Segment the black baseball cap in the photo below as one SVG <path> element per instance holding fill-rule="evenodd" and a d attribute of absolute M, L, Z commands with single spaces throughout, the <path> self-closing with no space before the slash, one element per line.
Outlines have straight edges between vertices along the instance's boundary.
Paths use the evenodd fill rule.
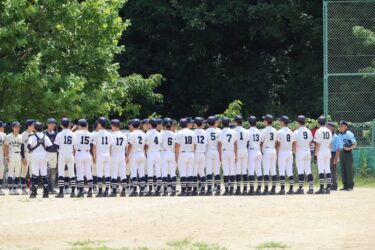
<path fill-rule="evenodd" d="M 107 119 L 105 117 L 101 117 L 97 120 L 98 124 L 99 124 L 103 127 L 105 127 L 107 122 Z"/>
<path fill-rule="evenodd" d="M 16 127 L 20 127 L 21 125 L 18 121 L 14 121 L 13 123 L 12 121 L 12 128 Z"/>
<path fill-rule="evenodd" d="M 69 126 L 70 124 L 70 120 L 67 118 L 65 117 L 61 119 L 61 125 L 65 127 Z"/>
<path fill-rule="evenodd" d="M 290 121 L 288 117 L 284 115 L 282 116 L 279 118 L 278 117 L 278 121 L 282 121 L 283 123 L 287 125 L 288 123 L 289 125 Z"/>
<path fill-rule="evenodd" d="M 171 127 L 172 125 L 172 119 L 170 118 L 165 118 L 163 121 L 163 126 L 167 127 Z"/>
<path fill-rule="evenodd" d="M 112 119 L 111 121 L 111 125 L 116 127 L 120 127 L 121 125 L 121 124 L 120 120 L 116 119 Z"/>
<path fill-rule="evenodd" d="M 27 119 L 25 124 L 26 126 L 27 127 L 28 127 L 33 125 L 35 121 L 32 119 Z"/>
<path fill-rule="evenodd" d="M 216 117 L 214 116 L 209 116 L 207 120 L 208 125 L 213 126 L 214 125 L 216 121 Z"/>
<path fill-rule="evenodd" d="M 306 120 L 306 117 L 303 115 L 299 115 L 297 118 L 297 122 L 301 124 L 305 124 Z"/>
<path fill-rule="evenodd" d="M 185 118 L 181 118 L 183 119 L 180 119 L 179 124 L 182 128 L 185 128 L 187 126 L 188 122 L 189 121 Z"/>
<path fill-rule="evenodd" d="M 347 121 L 343 120 L 341 120 L 340 123 L 340 125 L 343 125 L 348 127 L 349 125 Z"/>
<path fill-rule="evenodd" d="M 250 125 L 254 125 L 252 126 L 256 125 L 257 121 L 257 118 L 256 117 L 251 115 L 251 116 L 248 117 L 248 123 L 249 121 Z"/>
<path fill-rule="evenodd" d="M 203 123 L 204 119 L 201 117 L 196 117 L 194 120 L 195 124 L 199 126 L 201 126 Z"/>
<path fill-rule="evenodd" d="M 273 116 L 269 114 L 267 114 L 261 118 L 263 119 L 263 120 L 268 122 L 271 123 L 273 122 Z"/>
<path fill-rule="evenodd" d="M 88 126 L 87 125 L 87 120 L 85 119 L 79 119 L 78 121 L 78 125 L 84 127 Z"/>
<path fill-rule="evenodd" d="M 221 121 L 224 127 L 229 127 L 230 123 L 230 119 L 228 117 L 224 117 Z"/>
<path fill-rule="evenodd" d="M 243 120 L 243 117 L 241 115 L 237 115 L 234 119 L 237 124 L 242 124 Z"/>
<path fill-rule="evenodd" d="M 133 127 L 139 127 L 140 123 L 140 120 L 138 118 L 134 118 L 136 119 L 131 120 L 131 123 Z"/>
<path fill-rule="evenodd" d="M 43 129 L 43 124 L 40 122 L 38 121 L 34 123 L 34 127 L 36 131 L 42 131 Z"/>
<path fill-rule="evenodd" d="M 333 128 L 336 128 L 336 125 L 332 122 L 330 121 L 329 123 L 328 121 L 326 125 Z"/>
<path fill-rule="evenodd" d="M 327 120 L 325 116 L 320 116 L 318 119 L 318 123 L 321 125 L 325 125 L 327 121 Z"/>
<path fill-rule="evenodd" d="M 149 118 L 149 123 L 150 123 L 152 127 L 156 127 L 157 125 L 158 124 L 156 119 L 152 118 L 150 120 Z"/>
<path fill-rule="evenodd" d="M 54 118 L 50 118 L 47 120 L 47 124 L 56 124 L 56 120 Z"/>
<path fill-rule="evenodd" d="M 7 124 L 2 121 L 0 121 L 0 127 L 3 128 L 6 126 L 6 125 Z"/>

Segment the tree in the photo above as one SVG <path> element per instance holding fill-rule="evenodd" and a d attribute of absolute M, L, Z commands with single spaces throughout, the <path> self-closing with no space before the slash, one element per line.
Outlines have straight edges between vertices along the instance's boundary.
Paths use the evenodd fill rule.
<path fill-rule="evenodd" d="M 63 1 L 47 0 L 2 0 L 0 4 L 0 91 L 1 108 L 0 113 L 1 119 L 9 120 L 35 118 L 44 120 L 48 117 L 58 117 L 65 115 L 73 119 L 83 117 L 92 118 L 98 115 L 107 115 L 111 113 L 121 114 L 126 113 L 135 114 L 139 113 L 139 107 L 134 102 L 133 93 L 142 93 L 152 102 L 157 100 L 161 97 L 153 94 L 153 89 L 161 83 L 161 75 L 154 75 L 147 79 L 139 75 L 121 78 L 118 72 L 119 66 L 114 60 L 115 55 L 121 52 L 124 47 L 118 44 L 119 39 L 129 23 L 121 19 L 118 14 L 119 9 L 124 5 L 124 0 L 88 0 L 84 1 L 72 0 Z"/>

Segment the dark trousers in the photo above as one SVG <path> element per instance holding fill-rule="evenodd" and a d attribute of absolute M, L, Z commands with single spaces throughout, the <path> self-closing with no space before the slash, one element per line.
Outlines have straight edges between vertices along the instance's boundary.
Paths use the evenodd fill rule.
<path fill-rule="evenodd" d="M 334 162 L 335 155 L 336 157 L 336 152 L 331 152 L 330 166 L 331 174 L 332 185 L 332 189 L 335 190 L 338 188 L 337 179 L 337 168 L 336 164 L 332 163 Z"/>
<path fill-rule="evenodd" d="M 352 152 L 350 151 L 342 151 L 340 155 L 341 167 L 341 172 L 342 180 L 344 188 L 348 189 L 349 188 L 353 189 L 354 185 L 354 178 L 353 159 Z"/>

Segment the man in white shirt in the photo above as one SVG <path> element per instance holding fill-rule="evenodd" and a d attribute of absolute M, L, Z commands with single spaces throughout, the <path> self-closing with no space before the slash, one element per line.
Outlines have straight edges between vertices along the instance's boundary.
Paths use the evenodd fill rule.
<path fill-rule="evenodd" d="M 200 195 L 204 195 L 205 193 L 206 180 L 205 171 L 206 158 L 205 157 L 207 145 L 207 136 L 206 132 L 203 128 L 203 123 L 204 119 L 200 117 L 195 117 L 194 122 L 196 127 L 194 131 L 196 135 L 197 139 L 197 144 L 195 152 L 194 168 L 193 177 L 193 190 L 192 195 L 194 196 L 198 195 L 198 176 L 200 177 L 200 181 L 201 185 Z"/>
<path fill-rule="evenodd" d="M 152 118 L 148 120 L 150 121 L 151 128 L 146 134 L 146 144 L 147 160 L 147 164 L 148 184 L 149 188 L 148 192 L 145 196 L 153 196 L 151 195 L 159 196 L 162 182 L 161 173 L 161 146 L 162 138 L 160 132 L 156 129 L 158 125 L 157 121 Z M 156 186 L 154 195 L 152 192 L 154 184 L 154 179 L 156 179 Z"/>
<path fill-rule="evenodd" d="M 249 116 L 248 121 L 251 127 L 249 129 L 249 139 L 250 137 L 249 146 L 248 161 L 249 161 L 248 165 L 249 169 L 248 169 L 250 188 L 248 195 L 261 195 L 261 187 L 263 179 L 261 162 L 262 160 L 262 154 L 260 148 L 260 143 L 261 135 L 260 131 L 256 128 L 257 118 L 254 116 Z M 257 188 L 255 193 L 254 191 L 254 183 L 255 179 L 254 172 L 257 176 Z"/>
<path fill-rule="evenodd" d="M 128 159 L 131 169 L 131 178 L 132 190 L 129 196 L 138 196 L 137 187 L 138 184 L 137 173 L 139 177 L 140 189 L 139 196 L 144 196 L 145 184 L 146 186 L 145 179 L 145 162 L 146 164 L 145 149 L 146 136 L 143 131 L 139 130 L 140 124 L 140 119 L 133 119 L 131 123 L 133 130 L 128 136 L 128 143 L 129 141 L 128 150 Z"/>
<path fill-rule="evenodd" d="M 96 164 L 97 173 L 98 179 L 98 193 L 96 197 L 109 197 L 109 190 L 111 182 L 111 158 L 110 154 L 112 143 L 112 138 L 109 132 L 105 129 L 107 121 L 105 117 L 101 117 L 97 120 L 98 124 L 98 132 L 94 134 L 92 138 L 93 150 L 93 157 Z M 105 189 L 104 193 L 102 192 L 103 188 L 103 175 L 105 179 Z"/>
<path fill-rule="evenodd" d="M 219 138 L 219 142 L 220 156 L 222 164 L 224 179 L 225 191 L 223 195 L 234 195 L 235 171 L 235 161 L 237 157 L 237 145 L 238 137 L 236 131 L 230 128 L 229 127 L 230 123 L 230 119 L 225 116 L 222 120 L 223 129 L 221 133 Z M 230 190 L 228 189 L 230 184 Z"/>
<path fill-rule="evenodd" d="M 197 142 L 197 138 L 195 133 L 187 127 L 188 125 L 188 119 L 182 118 L 179 122 L 180 126 L 182 129 L 177 133 L 176 138 L 176 145 L 175 143 L 176 151 L 176 160 L 178 163 L 179 172 L 180 174 L 181 192 L 178 196 L 185 196 L 190 195 L 188 188 L 187 190 L 188 183 L 192 183 L 193 177 L 194 159 L 194 155 L 196 147 Z"/>
<path fill-rule="evenodd" d="M 215 195 L 220 195 L 221 176 L 220 175 L 220 160 L 218 144 L 219 144 L 219 138 L 221 130 L 215 126 L 216 122 L 216 118 L 214 116 L 210 116 L 207 120 L 207 124 L 210 127 L 206 129 L 207 141 L 206 163 L 207 185 L 207 190 L 206 195 L 210 197 L 213 193 L 212 194 L 213 175 L 215 175 L 215 179 L 216 191 Z"/>
<path fill-rule="evenodd" d="M 263 120 L 265 128 L 261 132 L 261 149 L 263 154 L 262 163 L 263 167 L 264 183 L 264 188 L 263 195 L 275 195 L 276 193 L 277 172 L 276 169 L 276 159 L 277 157 L 275 147 L 276 137 L 276 133 L 277 133 L 276 129 L 272 127 L 273 119 L 272 115 L 266 114 L 268 115 L 263 116 Z M 272 180 L 272 188 L 269 193 L 268 188 L 269 177 L 270 173 Z"/>
<path fill-rule="evenodd" d="M 35 130 L 35 133 L 31 134 L 28 139 L 27 148 L 28 152 L 31 154 L 32 180 L 33 178 L 31 189 L 30 198 L 36 198 L 37 194 L 37 189 L 39 181 L 39 177 L 41 177 L 44 189 L 43 190 L 43 198 L 48 198 L 49 194 L 47 172 L 47 149 L 53 145 L 50 140 L 43 132 L 43 124 L 39 122 L 35 122 L 34 126 Z"/>
<path fill-rule="evenodd" d="M 236 186 L 237 186 L 236 190 L 235 195 L 247 195 L 248 177 L 248 172 L 247 174 L 248 166 L 248 149 L 247 149 L 249 142 L 250 139 L 248 130 L 242 127 L 243 120 L 242 116 L 238 115 L 235 118 L 236 128 L 234 129 L 237 133 L 238 138 L 237 143 L 238 152 L 237 150 L 236 169 Z M 243 190 L 241 194 L 241 191 L 241 178 L 242 176 Z"/>
<path fill-rule="evenodd" d="M 74 146 L 76 143 L 76 139 L 75 135 L 69 128 L 70 122 L 68 118 L 62 118 L 61 123 L 62 131 L 57 134 L 54 144 L 57 145 L 59 154 L 58 159 L 58 180 L 59 192 L 56 196 L 56 198 L 64 198 L 64 177 L 65 165 L 67 165 L 70 179 L 70 183 L 72 188 L 71 197 L 74 198 L 75 196 L 76 179 L 74 169 Z"/>
<path fill-rule="evenodd" d="M 326 117 L 322 116 L 318 118 L 318 122 L 321 127 L 316 131 L 314 140 L 316 144 L 315 149 L 315 156 L 317 157 L 317 161 L 319 176 L 320 189 L 314 193 L 319 194 L 330 194 L 331 182 L 330 161 L 331 155 L 331 151 L 332 133 L 326 126 Z M 324 181 L 325 177 L 327 181 L 327 186 L 324 190 Z"/>
<path fill-rule="evenodd" d="M 92 159 L 90 151 L 91 150 L 92 134 L 88 130 L 88 125 L 86 119 L 79 119 L 78 122 L 78 129 L 75 133 L 76 137 L 76 143 L 75 147 L 76 151 L 75 158 L 77 174 L 78 186 L 79 191 L 77 197 L 84 197 L 84 176 L 86 176 L 89 188 L 87 195 L 87 197 L 92 197 L 93 193 L 93 187 L 92 164 Z"/>
<path fill-rule="evenodd" d="M 161 146 L 162 148 L 161 158 L 162 166 L 162 171 L 163 192 L 163 196 L 168 196 L 168 175 L 170 176 L 171 180 L 170 179 L 171 187 L 171 196 L 176 196 L 176 169 L 175 148 L 176 134 L 171 130 L 172 124 L 172 119 L 168 118 L 164 118 L 163 124 L 165 129 L 161 132 L 162 140 Z"/>
<path fill-rule="evenodd" d="M 3 187 L 4 180 L 5 158 L 5 143 L 6 135 L 4 132 L 5 127 L 6 125 L 4 122 L 0 121 L 0 195 L 5 195 L 5 194 L 2 189 Z"/>
<path fill-rule="evenodd" d="M 31 173 L 32 168 L 31 163 L 31 154 L 28 152 L 27 147 L 28 139 L 30 135 L 34 133 L 34 122 L 36 122 L 32 119 L 28 119 L 26 122 L 25 127 L 26 125 L 26 129 L 21 135 L 23 143 L 21 147 L 23 148 L 20 150 L 24 152 L 24 156 L 22 162 L 21 180 L 22 194 L 26 195 L 27 194 L 26 187 L 26 177 L 28 172 L 30 177 L 32 176 L 32 171 Z M 31 177 L 31 185 L 33 181 Z"/>
<path fill-rule="evenodd" d="M 127 180 L 126 171 L 126 149 L 128 144 L 128 140 L 126 135 L 120 131 L 121 123 L 118 119 L 113 119 L 111 122 L 111 127 L 112 131 L 111 136 L 112 136 L 111 159 L 111 182 L 112 190 L 111 197 L 117 197 L 118 178 L 119 176 L 122 186 L 121 197 L 125 197 L 126 195 Z"/>
<path fill-rule="evenodd" d="M 304 194 L 303 186 L 304 184 L 304 174 L 306 174 L 308 179 L 309 187 L 307 194 L 313 194 L 313 186 L 314 188 L 313 176 L 311 170 L 311 157 L 310 146 L 313 139 L 311 131 L 305 126 L 306 118 L 302 115 L 297 116 L 297 121 L 299 125 L 298 129 L 294 131 L 294 135 L 296 140 L 293 146 L 293 150 L 295 153 L 295 159 L 298 173 L 299 183 L 299 189 L 294 193 L 299 194 Z"/>
<path fill-rule="evenodd" d="M 279 173 L 281 189 L 278 194 L 283 196 L 285 193 L 285 172 L 288 177 L 290 188 L 287 194 L 294 194 L 293 187 L 294 183 L 293 168 L 293 155 L 292 150 L 295 139 L 293 132 L 287 127 L 290 122 L 287 116 L 283 115 L 279 120 L 280 125 L 280 129 L 277 133 L 276 140 L 276 147 L 278 155 L 278 161 Z"/>

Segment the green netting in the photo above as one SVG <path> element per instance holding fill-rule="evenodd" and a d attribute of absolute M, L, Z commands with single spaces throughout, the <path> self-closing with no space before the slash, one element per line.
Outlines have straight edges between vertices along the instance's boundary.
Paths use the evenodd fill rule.
<path fill-rule="evenodd" d="M 353 123 L 353 129 L 359 140 L 359 146 L 363 147 L 374 146 L 374 140 L 373 131 L 375 115 L 375 42 L 373 43 L 366 38 L 366 34 L 370 32 L 375 32 L 375 1 L 363 0 L 353 1 L 323 1 L 323 24 L 324 32 L 323 36 L 324 52 L 324 110 L 325 114 L 329 114 L 334 121 L 347 120 Z"/>

